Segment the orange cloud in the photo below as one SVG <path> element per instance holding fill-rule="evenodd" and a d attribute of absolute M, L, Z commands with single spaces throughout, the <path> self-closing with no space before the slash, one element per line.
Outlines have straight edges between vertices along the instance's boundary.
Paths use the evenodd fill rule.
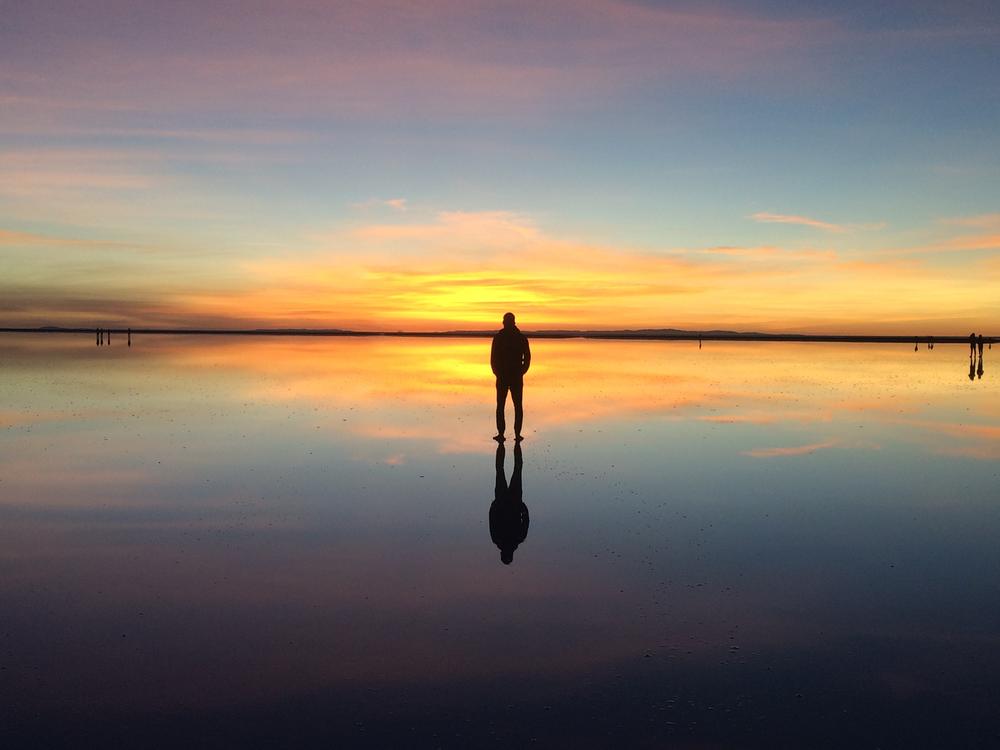
<path fill-rule="evenodd" d="M 788 261 L 833 260 L 837 258 L 837 253 L 833 250 L 791 250 L 775 246 L 753 246 L 749 247 L 717 246 L 704 249 L 704 253 L 735 256 L 748 259 Z"/>
<path fill-rule="evenodd" d="M 891 333 L 945 335 L 980 323 L 1000 307 L 992 292 L 997 271 L 985 266 L 973 277 L 904 258 L 869 260 L 831 250 L 787 250 L 779 246 L 668 248 L 660 252 L 594 243 L 550 233 L 525 216 L 507 211 L 412 211 L 392 213 L 397 220 L 346 224 L 333 231 L 305 233 L 300 239 L 270 243 L 267 257 L 238 261 L 239 248 L 209 252 L 166 245 L 137 252 L 92 252 L 69 263 L 59 253 L 38 254 L 44 236 L 10 230 L 0 239 L 25 258 L 0 284 L 12 320 L 23 324 L 94 323 L 94 317 L 116 309 L 134 325 L 338 327 L 368 330 L 439 330 L 492 327 L 503 310 L 515 309 L 527 328 L 725 328 L 741 330 Z M 75 287 L 59 290 L 60 279 L 73 280 L 83 274 L 91 281 L 85 291 Z M 143 312 L 140 300 L 157 300 Z"/>

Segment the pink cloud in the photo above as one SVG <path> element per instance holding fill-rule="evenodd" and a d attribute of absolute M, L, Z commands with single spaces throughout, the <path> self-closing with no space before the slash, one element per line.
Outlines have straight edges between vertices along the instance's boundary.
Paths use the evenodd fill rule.
<path fill-rule="evenodd" d="M 7 73 L 0 81 L 0 95 L 13 102 L 18 122 L 52 125 L 106 120 L 110 113 L 245 110 L 258 114 L 321 113 L 356 116 L 392 113 L 409 116 L 512 115 L 576 106 L 591 107 L 595 97 L 618 97 L 640 86 L 658 86 L 695 75 L 737 81 L 782 68 L 787 75 L 761 77 L 772 85 L 782 85 L 808 66 L 793 63 L 818 42 L 824 45 L 843 31 L 833 21 L 774 18 L 716 10 L 679 10 L 611 0 L 570 0 L 503 6 L 490 2 L 439 0 L 420 3 L 381 2 L 316 4 L 290 1 L 276 6 L 258 5 L 249 13 L 241 3 L 217 2 L 204 5 L 105 6 L 105 14 L 69 9 L 47 16 L 41 11 L 8 46 Z M 122 32 L 121 17 L 130 19 Z"/>

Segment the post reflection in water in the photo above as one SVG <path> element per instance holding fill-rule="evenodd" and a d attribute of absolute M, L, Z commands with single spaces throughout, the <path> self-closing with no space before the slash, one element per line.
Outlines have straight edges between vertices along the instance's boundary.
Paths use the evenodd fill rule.
<path fill-rule="evenodd" d="M 497 446 L 495 465 L 496 471 L 494 500 L 489 509 L 489 523 L 491 539 L 500 550 L 500 560 L 507 565 L 512 564 L 514 551 L 527 537 L 529 523 L 529 511 L 522 498 L 522 470 L 523 464 L 521 443 L 514 444 L 514 466 L 509 485 L 506 479 L 504 466 L 505 456 L 505 449 L 502 443 Z"/>
<path fill-rule="evenodd" d="M 975 346 L 970 353 L 970 366 L 968 376 L 971 381 L 977 378 L 982 379 L 984 372 L 984 356 L 983 351 L 984 345 L 981 335 L 978 341 L 978 358 Z"/>

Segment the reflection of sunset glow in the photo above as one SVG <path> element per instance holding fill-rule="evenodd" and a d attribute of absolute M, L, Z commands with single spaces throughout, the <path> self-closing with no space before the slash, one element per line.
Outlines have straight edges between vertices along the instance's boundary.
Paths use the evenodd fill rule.
<path fill-rule="evenodd" d="M 380 681 L 493 679 L 513 668 L 500 645 L 509 641 L 510 622 L 531 642 L 521 651 L 543 677 L 614 667 L 636 651 L 637 644 L 714 662 L 732 644 L 734 621 L 743 649 L 808 647 L 820 622 L 825 633 L 857 633 L 856 621 L 880 634 L 862 603 L 846 614 L 829 572 L 860 581 L 860 571 L 884 564 L 884 530 L 866 539 L 867 526 L 850 515 L 875 509 L 877 518 L 913 489 L 907 508 L 956 508 L 964 499 L 914 482 L 951 484 L 965 475 L 986 483 L 1000 442 L 1000 404 L 985 398 L 988 381 L 968 382 L 965 349 L 941 346 L 934 352 L 890 345 L 534 340 L 532 366 L 526 377 L 525 503 L 532 509 L 530 531 L 514 570 L 500 568 L 487 528 L 496 454 L 489 338 L 134 336 L 132 346 L 95 347 L 89 337 L 11 335 L 0 397 L 0 510 L 5 562 L 12 572 L 2 578 L 5 598 L 28 587 L 86 619 L 105 618 L 116 633 L 145 634 L 153 613 L 169 625 L 151 639 L 164 649 L 164 663 L 144 659 L 134 667 L 151 690 L 115 689 L 90 696 L 95 705 L 158 705 L 160 685 L 170 685 L 175 702 L 215 706 L 220 697 L 241 702 L 328 686 Z M 105 669 L 109 652 L 106 621 L 73 643 L 86 643 L 95 675 Z M 221 670 L 176 682 L 176 664 L 212 654 Z M 65 667 L 64 651 L 31 654 L 54 671 Z M 838 484 L 845 467 L 855 466 L 866 484 L 859 499 L 851 479 Z M 53 627 L 46 601 L 26 610 Z M 808 537 L 809 558 L 788 564 Z M 932 467 L 915 473 L 899 470 L 904 461 Z M 843 572 L 846 544 L 855 566 Z"/>
<path fill-rule="evenodd" d="M 587 430 L 634 430 L 637 424 L 666 438 L 687 428 L 721 443 L 719 449 L 750 458 L 796 457 L 836 446 L 839 454 L 897 441 L 933 453 L 993 460 L 1000 449 L 1000 404 L 981 405 L 971 414 L 961 405 L 977 391 L 964 389 L 965 360 L 956 346 L 916 353 L 904 346 L 708 343 L 700 351 L 694 343 L 534 339 L 532 367 L 525 380 L 526 434 L 530 440 L 549 440 Z M 237 440 L 248 440 L 297 414 L 308 414 L 309 440 L 346 441 L 355 460 L 402 466 L 420 446 L 433 446 L 438 453 L 490 453 L 494 397 L 488 339 L 333 338 L 171 338 L 140 335 L 131 351 L 113 347 L 102 353 L 116 358 L 98 381 L 81 383 L 83 394 L 108 389 L 127 394 L 137 381 L 149 391 L 148 408 L 176 409 L 174 383 L 201 384 L 181 401 L 191 409 L 187 431 L 228 433 L 227 423 L 200 425 L 204 414 L 245 405 L 257 416 L 238 431 Z M 7 403 L 0 411 L 4 426 L 34 450 L 3 457 L 8 493 L 33 474 L 33 493 L 44 485 L 55 495 L 74 485 L 109 487 L 108 502 L 129 503 L 135 491 L 173 462 L 208 467 L 226 444 L 213 443 L 195 452 L 170 423 L 136 432 L 148 452 L 162 451 L 167 462 L 133 460 L 131 440 L 108 451 L 105 435 L 136 420 L 115 410 L 115 399 L 96 399 L 89 408 L 45 401 L 15 378 L 9 392 L 25 404 Z M 11 351 L 21 358 L 52 356 L 87 362 L 96 353 L 69 339 L 21 339 Z M 31 455 L 44 456 L 47 433 L 74 426 L 58 438 L 65 455 L 60 465 L 39 473 Z M 960 390 L 941 386 L 958 379 Z"/>
<path fill-rule="evenodd" d="M 745 431 L 749 439 L 760 430 L 806 438 L 783 445 L 746 445 L 741 451 L 755 457 L 804 454 L 839 444 L 844 448 L 859 444 L 855 428 L 860 415 L 890 430 L 903 420 L 911 428 L 906 439 L 922 436 L 935 445 L 943 437 L 986 445 L 995 443 L 1000 421 L 1000 405 L 975 415 L 976 423 L 957 424 L 954 414 L 939 415 L 928 404 L 942 400 L 941 383 L 963 369 L 961 359 L 955 367 L 957 347 L 917 353 L 904 346 L 710 343 L 701 350 L 690 343 L 534 339 L 532 368 L 526 377 L 526 429 L 529 436 L 577 426 L 593 427 L 636 418 L 651 420 L 689 420 L 717 428 Z M 235 377 L 234 398 L 320 404 L 335 415 L 353 407 L 357 412 L 341 428 L 368 439 L 397 442 L 434 440 L 443 450 L 487 452 L 492 448 L 480 438 L 489 431 L 494 393 L 488 359 L 489 339 L 325 338 L 321 339 L 229 340 L 211 345 L 188 342 L 167 350 L 175 366 L 195 369 L 223 367 Z M 858 369 L 855 357 L 863 357 L 865 367 Z"/>

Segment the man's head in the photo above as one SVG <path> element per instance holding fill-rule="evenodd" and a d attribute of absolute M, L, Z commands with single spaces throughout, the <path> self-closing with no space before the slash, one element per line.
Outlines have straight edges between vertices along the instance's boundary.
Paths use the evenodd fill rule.
<path fill-rule="evenodd" d="M 506 312 L 503 317 L 503 327 L 509 329 L 515 327 L 515 315 L 511 312 Z"/>

